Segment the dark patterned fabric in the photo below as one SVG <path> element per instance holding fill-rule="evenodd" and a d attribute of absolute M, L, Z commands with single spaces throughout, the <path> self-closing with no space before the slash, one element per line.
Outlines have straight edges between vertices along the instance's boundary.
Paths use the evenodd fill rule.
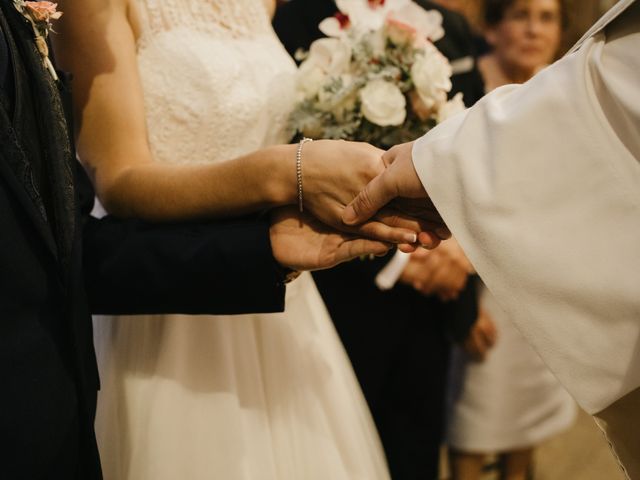
<path fill-rule="evenodd" d="M 4 108 L 8 112 L 12 112 L 12 107 L 10 100 L 13 95 L 13 89 L 12 82 L 13 76 L 10 74 L 11 66 L 8 47 L 2 26 L 0 24 L 0 108 Z"/>
<path fill-rule="evenodd" d="M 8 154 L 6 158 L 18 181 L 22 184 L 41 216 L 43 221 L 47 222 L 47 216 L 41 192 L 42 183 L 41 162 L 39 155 L 39 135 L 33 135 L 36 123 L 32 99 L 27 89 L 24 95 L 15 95 L 21 99 L 13 108 L 0 111 L 0 141 L 5 147 Z M 27 75 L 23 65 L 19 60 L 9 63 L 9 46 L 12 51 L 16 51 L 16 46 L 11 35 L 4 35 L 7 60 L 6 74 L 9 74 L 8 66 L 12 66 L 16 77 L 16 85 L 19 91 L 25 87 L 27 79 Z M 0 18 L 0 26 L 3 30 L 9 32 L 8 25 Z M 3 88 L 4 105 L 8 105 L 8 92 Z M 19 138 L 28 138 L 33 136 L 33 140 L 29 142 L 23 142 Z"/>
<path fill-rule="evenodd" d="M 15 139 L 23 153 L 16 158 L 19 162 L 27 161 L 27 165 L 15 165 L 19 174 L 19 178 L 52 228 L 56 242 L 57 252 L 63 269 L 68 269 L 75 226 L 75 214 L 73 182 L 73 165 L 74 159 L 62 103 L 57 85 L 43 64 L 43 60 L 36 46 L 32 27 L 13 6 L 3 2 L 5 17 L 9 30 L 15 38 L 15 48 L 20 54 L 20 61 L 13 61 L 17 77 L 14 84 L 16 98 L 25 103 L 15 102 L 14 115 Z M 7 40 L 10 47 L 13 42 L 11 35 L 6 34 Z"/>

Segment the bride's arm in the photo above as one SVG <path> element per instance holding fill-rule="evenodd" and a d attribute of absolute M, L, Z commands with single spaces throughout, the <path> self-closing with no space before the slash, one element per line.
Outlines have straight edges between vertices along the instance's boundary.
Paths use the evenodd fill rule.
<path fill-rule="evenodd" d="M 63 12 L 54 44 L 60 65 L 74 74 L 74 102 L 76 119 L 78 153 L 94 184 L 99 198 L 108 211 L 120 216 L 157 220 L 233 216 L 266 208 L 297 203 L 297 189 L 295 161 L 297 147 L 293 145 L 273 146 L 242 157 L 218 163 L 175 164 L 154 162 L 147 140 L 143 95 L 136 59 L 135 11 L 123 0 L 86 0 L 82 2 L 64 0 L 59 3 Z M 376 221 L 357 227 L 345 227 L 341 220 L 342 209 L 368 182 L 384 169 L 380 150 L 366 144 L 349 142 L 320 141 L 305 145 L 303 175 L 305 208 L 329 225 L 386 241 L 407 243 L 415 239 L 415 232 L 426 229 L 413 220 L 401 218 L 393 213 L 384 216 L 383 223 Z"/>
<path fill-rule="evenodd" d="M 74 73 L 74 104 L 77 123 L 77 143 L 79 155 L 94 183 L 99 197 L 108 211 L 123 216 L 134 216 L 149 219 L 173 219 L 189 217 L 234 215 L 263 208 L 295 202 L 295 146 L 288 145 L 271 147 L 230 162 L 175 165 L 154 162 L 147 141 L 143 95 L 137 68 L 135 37 L 129 20 L 130 12 L 125 0 L 88 0 L 83 2 L 69 1 L 59 2 L 64 15 L 56 27 L 58 33 L 55 37 L 56 51 L 61 67 Z"/>

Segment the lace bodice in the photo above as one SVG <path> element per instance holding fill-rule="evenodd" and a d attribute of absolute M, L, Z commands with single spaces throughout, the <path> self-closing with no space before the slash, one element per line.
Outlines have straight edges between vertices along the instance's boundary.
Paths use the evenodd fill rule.
<path fill-rule="evenodd" d="M 291 135 L 286 130 L 288 114 L 293 106 L 295 91 L 294 81 L 295 65 L 278 40 L 271 26 L 269 16 L 263 0 L 133 0 L 141 20 L 141 33 L 138 43 L 138 63 L 144 95 L 149 141 L 152 152 L 157 161 L 180 162 L 217 161 L 233 158 L 270 144 L 287 142 Z"/>

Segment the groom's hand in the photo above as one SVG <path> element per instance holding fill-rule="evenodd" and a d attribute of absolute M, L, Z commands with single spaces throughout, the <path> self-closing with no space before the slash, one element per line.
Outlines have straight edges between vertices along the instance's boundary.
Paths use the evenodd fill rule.
<path fill-rule="evenodd" d="M 296 208 L 289 207 L 272 210 L 271 219 L 270 238 L 274 257 L 279 264 L 293 270 L 314 270 L 330 268 L 340 263 L 365 255 L 385 255 L 388 251 L 391 245 L 378 241 L 360 238 L 333 230 L 311 216 L 299 213 Z"/>
<path fill-rule="evenodd" d="M 444 224 L 439 214 L 430 200 L 413 166 L 412 155 L 413 141 L 394 147 L 383 155 L 383 160 L 387 168 L 370 182 L 345 209 L 342 217 L 345 224 L 352 226 L 361 224 L 367 221 L 386 205 L 390 203 L 394 208 L 408 215 L 421 220 L 424 231 L 419 234 L 418 243 L 429 248 L 434 248 L 442 240 L 450 237 L 450 233 Z"/>

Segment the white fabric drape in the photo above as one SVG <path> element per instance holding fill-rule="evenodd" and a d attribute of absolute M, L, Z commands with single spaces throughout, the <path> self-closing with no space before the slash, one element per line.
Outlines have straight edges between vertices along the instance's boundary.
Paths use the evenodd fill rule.
<path fill-rule="evenodd" d="M 481 277 L 506 312 L 581 406 L 591 413 L 596 413 L 640 386 L 640 53 L 640 9 L 635 1 L 621 1 L 583 43 L 579 49 L 546 69 L 524 85 L 500 87 L 472 108 L 442 124 L 416 142 L 413 152 L 414 164 L 424 186 Z"/>

